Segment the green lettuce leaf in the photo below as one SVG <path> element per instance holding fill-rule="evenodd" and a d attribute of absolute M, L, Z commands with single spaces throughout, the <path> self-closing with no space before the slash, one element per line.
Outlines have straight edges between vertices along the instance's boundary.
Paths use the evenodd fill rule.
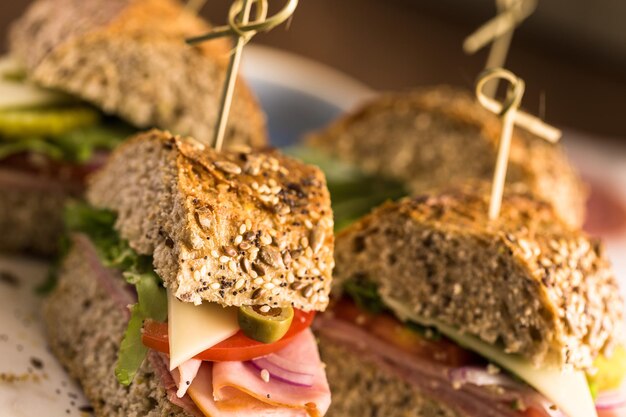
<path fill-rule="evenodd" d="M 341 230 L 372 210 L 372 209 L 389 200 L 396 200 L 408 194 L 403 184 L 396 181 L 365 174 L 354 166 L 338 160 L 321 151 L 305 146 L 296 146 L 285 149 L 286 153 L 312 165 L 317 165 L 325 174 L 329 191 L 330 191 L 336 231 Z"/>
<path fill-rule="evenodd" d="M 80 232 L 88 235 L 95 246 L 99 256 L 104 265 L 121 271 L 125 280 L 135 287 L 139 301 L 131 307 L 131 317 L 126 330 L 119 350 L 115 373 L 119 382 L 124 385 L 129 385 L 145 358 L 148 350 L 141 342 L 141 329 L 144 320 L 149 319 L 160 321 L 165 321 L 167 317 L 167 297 L 160 278 L 154 271 L 152 264 L 152 257 L 138 254 L 129 246 L 127 241 L 120 238 L 114 228 L 116 218 L 115 214 L 109 211 L 96 209 L 82 202 L 71 202 L 66 209 L 65 218 L 67 229 L 73 232 Z"/>

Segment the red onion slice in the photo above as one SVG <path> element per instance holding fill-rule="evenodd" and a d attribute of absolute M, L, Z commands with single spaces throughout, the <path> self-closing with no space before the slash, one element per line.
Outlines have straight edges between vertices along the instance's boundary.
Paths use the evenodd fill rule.
<path fill-rule="evenodd" d="M 479 386 L 497 386 L 515 389 L 523 392 L 529 390 L 528 386 L 522 383 L 516 381 L 506 374 L 500 371 L 496 372 L 490 372 L 486 369 L 482 367 L 472 366 L 466 366 L 453 369 L 448 374 L 453 385 L 459 384 L 462 385 L 467 383 Z"/>
<path fill-rule="evenodd" d="M 271 378 L 274 378 L 278 380 L 292 385 L 304 387 L 313 387 L 314 375 L 307 367 L 300 363 L 292 362 L 275 354 L 271 354 L 266 356 L 249 361 L 249 363 L 260 371 L 267 370 Z"/>
<path fill-rule="evenodd" d="M 596 401 L 596 410 L 614 410 L 624 408 L 626 408 L 626 393 L 624 389 L 619 390 L 615 390 L 606 392 L 602 392 L 598 394 Z"/>

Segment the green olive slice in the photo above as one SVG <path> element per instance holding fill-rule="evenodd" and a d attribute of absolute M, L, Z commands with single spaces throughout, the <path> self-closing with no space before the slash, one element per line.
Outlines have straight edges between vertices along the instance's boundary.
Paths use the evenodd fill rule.
<path fill-rule="evenodd" d="M 243 333 L 248 337 L 254 340 L 264 343 L 272 343 L 279 340 L 286 334 L 289 329 L 294 315 L 293 307 L 275 308 L 271 308 L 267 305 L 259 306 L 243 306 L 238 309 L 238 323 Z"/>

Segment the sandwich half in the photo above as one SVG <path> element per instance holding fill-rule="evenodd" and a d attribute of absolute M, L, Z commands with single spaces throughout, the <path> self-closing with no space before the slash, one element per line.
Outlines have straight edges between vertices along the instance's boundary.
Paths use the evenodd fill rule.
<path fill-rule="evenodd" d="M 157 127 L 207 140 L 211 137 L 219 106 L 219 98 L 228 62 L 230 43 L 225 38 L 196 47 L 186 46 L 184 38 L 211 30 L 207 23 L 189 12 L 176 0 L 36 0 L 12 26 L 9 35 L 10 56 L 0 66 L 0 225 L 0 250 L 24 250 L 45 254 L 55 251 L 62 224 L 62 206 L 66 197 L 80 195 L 84 189 L 84 178 L 102 163 L 109 151 L 130 135 L 144 128 Z M 227 143 L 261 146 L 266 143 L 264 118 L 256 101 L 244 83 L 238 83 L 227 133 Z"/>
<path fill-rule="evenodd" d="M 72 232 L 72 245 L 60 268 L 58 284 L 45 303 L 45 321 L 51 349 L 83 387 L 98 416 L 323 416 L 330 404 L 330 391 L 310 326 L 316 311 L 324 310 L 328 304 L 333 264 L 333 220 L 324 177 L 319 170 L 273 151 L 214 151 L 195 141 L 154 130 L 131 139 L 115 151 L 104 168 L 91 179 L 87 203 L 68 206 L 67 225 Z"/>
<path fill-rule="evenodd" d="M 333 395 L 330 415 L 389 416 L 548 416 L 591 417 L 599 415 L 625 415 L 626 395 L 621 387 L 626 371 L 626 352 L 623 346 L 623 304 L 617 284 L 599 243 L 561 221 L 550 205 L 524 193 L 506 192 L 499 219 L 489 222 L 487 186 L 471 189 L 457 189 L 385 204 L 340 233 L 336 238 L 335 303 L 315 322 Z"/>
<path fill-rule="evenodd" d="M 466 92 L 446 86 L 437 86 L 406 93 L 393 93 L 383 94 L 307 138 L 305 148 L 296 154 L 312 158 L 326 170 L 338 227 L 343 227 L 366 213 L 389 198 L 397 198 L 398 194 L 416 195 L 470 180 L 492 180 L 502 123 L 498 117 L 483 108 Z M 584 219 L 585 189 L 561 148 L 531 134 L 517 127 L 513 135 L 506 181 L 553 205 L 561 218 L 571 225 L 580 226 Z M 360 188 L 360 193 L 351 192 Z"/>

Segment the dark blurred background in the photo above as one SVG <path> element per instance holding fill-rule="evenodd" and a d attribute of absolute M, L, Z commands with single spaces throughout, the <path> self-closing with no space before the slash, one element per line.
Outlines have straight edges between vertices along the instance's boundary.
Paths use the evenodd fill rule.
<path fill-rule="evenodd" d="M 268 34 L 259 34 L 253 42 L 281 48 L 332 66 L 377 89 L 392 90 L 407 89 L 422 85 L 446 83 L 471 88 L 486 59 L 486 50 L 469 57 L 460 49 L 464 38 L 496 13 L 494 1 L 482 0 L 302 0 L 288 28 L 281 27 Z M 626 139 L 626 2 L 618 0 L 540 0 L 537 11 L 516 31 L 507 67 L 526 80 L 527 88 L 523 106 L 534 113 L 539 112 L 541 97 L 545 98 L 545 120 L 563 127 L 570 127 L 616 140 Z M 0 31 L 2 50 L 6 50 L 5 34 L 9 23 L 27 7 L 30 1 L 10 2 L 4 0 L 0 6 Z M 231 1 L 226 0 L 210 0 L 201 12 L 215 24 L 224 24 Z M 273 6 L 280 7 L 284 1 L 271 0 Z"/>

